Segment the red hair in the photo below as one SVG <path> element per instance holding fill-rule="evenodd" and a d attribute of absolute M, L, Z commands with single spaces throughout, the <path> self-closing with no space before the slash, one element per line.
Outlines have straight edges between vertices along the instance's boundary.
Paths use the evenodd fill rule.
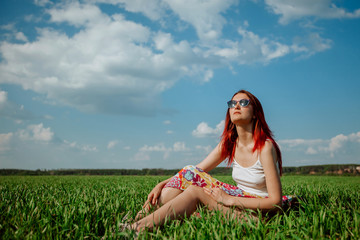
<path fill-rule="evenodd" d="M 240 90 L 234 94 L 232 98 L 236 95 L 240 93 L 246 94 L 249 98 L 254 110 L 253 134 L 254 146 L 252 150 L 254 153 L 257 149 L 260 152 L 264 146 L 267 139 L 271 141 L 275 149 L 277 155 L 277 159 L 280 172 L 280 175 L 282 175 L 282 159 L 280 149 L 278 145 L 274 139 L 272 132 L 266 122 L 262 106 L 260 102 L 254 95 L 249 92 L 245 90 Z M 224 130 L 221 137 L 221 155 L 222 159 L 228 159 L 227 165 L 229 166 L 232 164 L 234 157 L 236 146 L 236 140 L 238 136 L 235 124 L 231 122 L 229 111 L 229 108 L 226 114 Z"/>

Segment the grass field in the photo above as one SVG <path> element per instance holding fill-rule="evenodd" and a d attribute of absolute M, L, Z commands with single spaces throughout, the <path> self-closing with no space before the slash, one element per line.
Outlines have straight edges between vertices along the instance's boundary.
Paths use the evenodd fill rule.
<path fill-rule="evenodd" d="M 140 209 L 149 192 L 156 183 L 168 177 L 150 176 L 41 176 L 35 177 L 25 176 L 0 177 L 0 239 L 101 239 L 102 237 L 115 239 L 132 238 L 131 233 L 123 233 L 118 231 L 117 227 L 126 213 L 130 211 L 133 218 Z M 277 215 L 271 218 L 267 217 L 240 224 L 235 220 L 224 221 L 220 214 L 211 214 L 203 209 L 199 210 L 201 218 L 192 216 L 182 221 L 173 221 L 151 232 L 146 232 L 139 236 L 140 239 L 290 239 L 360 239 L 360 177 L 324 176 L 283 176 L 282 181 L 284 194 L 295 194 L 301 196 L 301 208 Z M 220 180 L 233 184 L 230 176 L 215 176 Z"/>

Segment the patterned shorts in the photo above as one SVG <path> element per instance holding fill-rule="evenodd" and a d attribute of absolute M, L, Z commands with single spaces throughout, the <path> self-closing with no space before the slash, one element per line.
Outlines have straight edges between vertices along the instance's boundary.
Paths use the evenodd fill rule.
<path fill-rule="evenodd" d="M 210 175 L 201 169 L 193 165 L 189 165 L 180 170 L 164 187 L 177 188 L 175 189 L 185 190 L 188 186 L 193 185 L 200 187 L 207 188 L 220 188 L 228 194 L 232 196 L 238 197 L 259 198 L 263 198 L 261 197 L 247 192 L 241 189 L 236 186 L 221 182 L 214 178 Z M 283 206 L 289 207 L 294 200 L 294 196 L 286 195 L 282 197 Z"/>

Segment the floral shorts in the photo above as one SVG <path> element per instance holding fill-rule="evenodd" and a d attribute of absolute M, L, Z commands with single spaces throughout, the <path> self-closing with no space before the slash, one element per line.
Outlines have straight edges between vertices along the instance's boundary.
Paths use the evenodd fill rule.
<path fill-rule="evenodd" d="M 261 197 L 244 191 L 236 186 L 221 182 L 214 178 L 210 175 L 201 169 L 195 166 L 189 165 L 180 170 L 164 187 L 177 188 L 175 189 L 185 190 L 188 186 L 193 185 L 200 187 L 207 188 L 220 188 L 228 194 L 232 196 L 238 197 L 259 198 L 263 198 Z M 283 206 L 290 206 L 294 199 L 294 196 L 288 195 L 282 196 Z"/>

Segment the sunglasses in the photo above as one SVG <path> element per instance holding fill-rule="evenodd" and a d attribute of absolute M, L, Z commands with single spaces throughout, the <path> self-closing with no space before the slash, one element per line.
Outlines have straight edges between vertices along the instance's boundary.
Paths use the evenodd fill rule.
<path fill-rule="evenodd" d="M 237 104 L 238 103 L 239 103 L 241 107 L 245 107 L 249 105 L 250 101 L 250 99 L 242 99 L 238 101 L 234 100 L 231 100 L 227 102 L 228 106 L 228 108 L 235 108 Z"/>

